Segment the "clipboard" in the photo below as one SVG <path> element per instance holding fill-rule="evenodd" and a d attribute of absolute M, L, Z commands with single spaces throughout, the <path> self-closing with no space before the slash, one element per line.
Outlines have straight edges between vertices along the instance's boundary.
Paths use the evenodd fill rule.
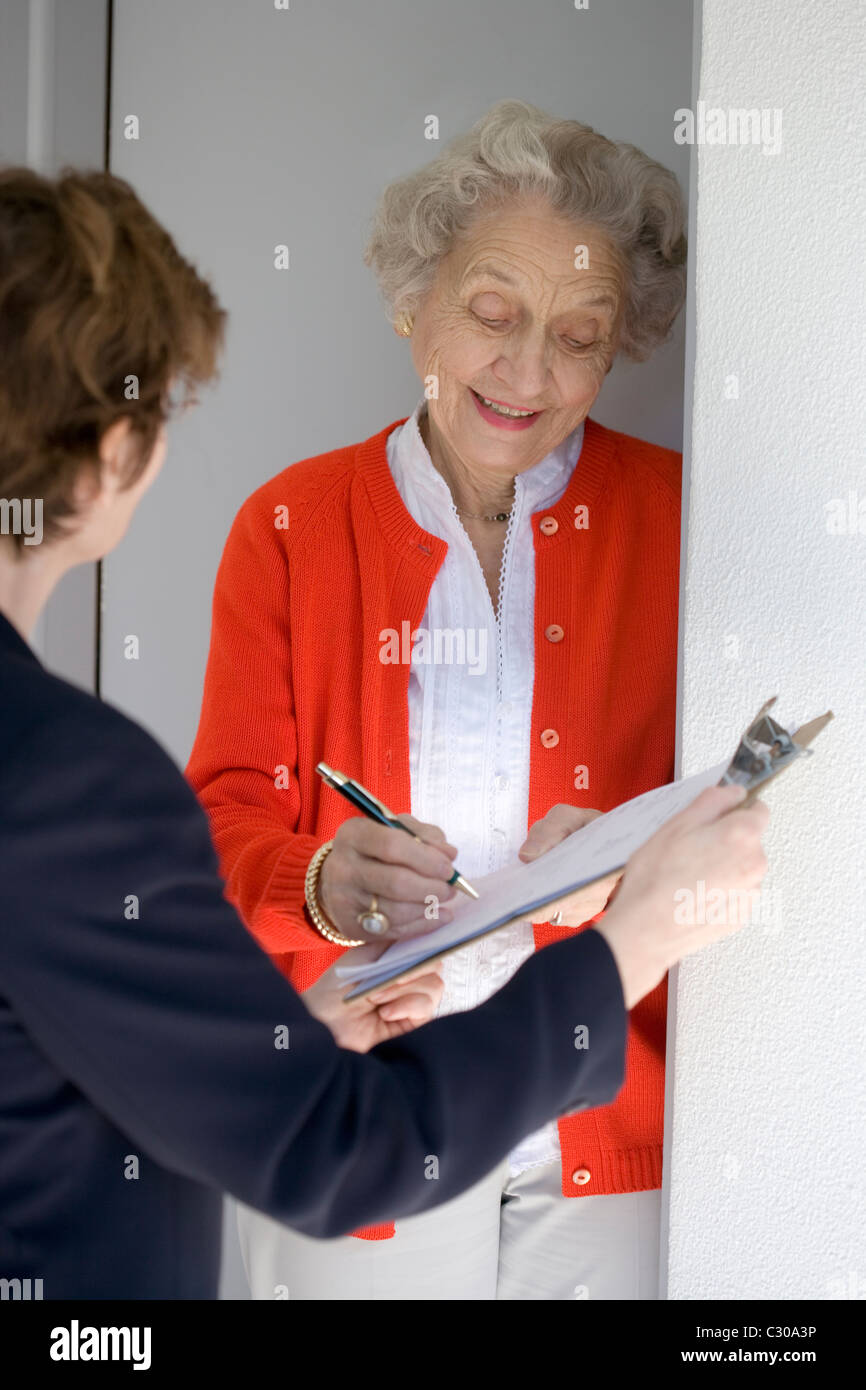
<path fill-rule="evenodd" d="M 393 944 L 374 961 L 353 968 L 350 952 L 335 969 L 353 987 L 343 998 L 344 1004 L 396 981 L 425 963 L 443 958 L 514 922 L 539 919 L 534 914 L 624 868 L 628 859 L 659 827 L 692 802 L 707 786 L 737 783 L 749 789 L 741 806 L 748 803 L 794 762 L 813 756 L 812 742 L 834 716 L 829 710 L 790 733 L 769 714 L 777 698 L 766 701 L 743 734 L 730 760 L 706 771 L 643 793 L 598 818 L 528 865 L 518 863 L 478 881 L 479 902 L 460 904 L 450 925 Z M 484 885 L 496 882 L 501 896 L 503 880 L 521 901 L 514 913 L 499 911 L 485 924 Z M 590 842 L 599 842 L 602 864 L 598 871 L 578 876 L 565 887 L 571 856 L 577 865 Z M 655 817 L 650 809 L 645 834 L 640 827 L 622 839 L 622 858 L 617 857 L 613 822 L 639 818 L 655 802 Z M 557 886 L 551 892 L 547 877 Z"/>
<path fill-rule="evenodd" d="M 815 718 L 791 734 L 769 715 L 769 711 L 776 703 L 778 697 L 772 697 L 762 707 L 744 734 L 726 771 L 718 785 L 741 784 L 749 789 L 742 806 L 754 800 L 760 789 L 802 755 L 812 756 L 813 751 L 809 746 L 817 735 L 834 717 L 831 710 Z"/>

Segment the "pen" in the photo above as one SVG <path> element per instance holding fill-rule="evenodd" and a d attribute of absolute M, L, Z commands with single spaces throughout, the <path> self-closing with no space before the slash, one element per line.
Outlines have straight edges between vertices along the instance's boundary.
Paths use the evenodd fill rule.
<path fill-rule="evenodd" d="M 405 831 L 420 843 L 426 843 L 368 790 L 357 782 L 320 761 L 316 766 L 316 771 L 328 785 L 345 797 L 353 806 L 365 815 L 383 825 Z M 478 893 L 466 879 L 455 869 L 448 883 L 457 887 L 472 899 L 478 899 Z"/>

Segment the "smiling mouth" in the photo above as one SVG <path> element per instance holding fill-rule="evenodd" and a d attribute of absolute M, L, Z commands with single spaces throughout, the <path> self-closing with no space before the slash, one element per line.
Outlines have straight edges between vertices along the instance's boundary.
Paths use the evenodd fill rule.
<path fill-rule="evenodd" d="M 520 420 L 533 418 L 542 412 L 522 409 L 484 396 L 470 387 L 470 389 L 477 400 L 487 408 L 503 418 Z"/>

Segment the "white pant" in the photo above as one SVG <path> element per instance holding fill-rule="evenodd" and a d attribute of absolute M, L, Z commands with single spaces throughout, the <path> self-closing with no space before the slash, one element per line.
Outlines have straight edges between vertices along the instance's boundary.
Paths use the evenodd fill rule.
<path fill-rule="evenodd" d="M 371 1241 L 348 1236 L 327 1242 L 303 1236 L 242 1205 L 238 1213 L 240 1243 L 253 1299 L 338 1300 L 560 1300 L 593 1299 L 654 1300 L 658 1297 L 660 1191 L 572 1198 L 562 1196 L 560 1162 L 550 1163 L 511 1177 L 506 1161 L 469 1191 L 430 1212 L 398 1220 L 394 1238 Z"/>

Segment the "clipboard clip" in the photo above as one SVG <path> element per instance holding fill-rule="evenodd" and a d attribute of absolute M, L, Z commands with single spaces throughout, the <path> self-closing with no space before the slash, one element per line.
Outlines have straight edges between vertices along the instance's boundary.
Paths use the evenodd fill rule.
<path fill-rule="evenodd" d="M 811 756 L 813 750 L 798 743 L 791 734 L 769 715 L 768 711 L 775 705 L 777 696 L 766 702 L 744 734 L 732 759 L 718 785 L 740 784 L 750 789 L 758 786 L 780 771 L 790 763 L 805 754 Z"/>

